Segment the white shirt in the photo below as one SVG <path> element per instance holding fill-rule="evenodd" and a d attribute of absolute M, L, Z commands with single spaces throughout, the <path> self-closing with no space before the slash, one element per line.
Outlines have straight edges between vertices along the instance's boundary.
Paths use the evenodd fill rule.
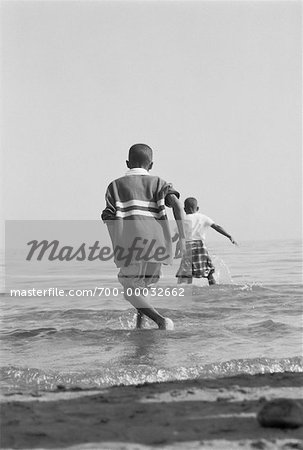
<path fill-rule="evenodd" d="M 146 169 L 142 168 L 131 168 L 133 169 L 128 169 L 128 170 L 125 174 L 125 176 L 140 175 L 150 175 L 148 171 Z"/>
<path fill-rule="evenodd" d="M 204 241 L 206 236 L 206 231 L 210 226 L 214 224 L 214 221 L 209 217 L 198 212 L 191 214 L 187 214 L 185 218 L 184 224 L 185 240 L 200 240 Z"/>

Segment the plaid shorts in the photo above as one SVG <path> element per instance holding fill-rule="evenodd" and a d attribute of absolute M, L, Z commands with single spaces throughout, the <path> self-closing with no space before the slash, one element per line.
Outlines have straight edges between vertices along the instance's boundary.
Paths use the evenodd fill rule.
<path fill-rule="evenodd" d="M 183 257 L 181 261 L 179 269 L 175 277 L 182 278 L 208 278 L 209 275 L 215 271 L 213 264 L 206 248 L 202 240 L 198 240 L 186 241 L 186 253 Z"/>

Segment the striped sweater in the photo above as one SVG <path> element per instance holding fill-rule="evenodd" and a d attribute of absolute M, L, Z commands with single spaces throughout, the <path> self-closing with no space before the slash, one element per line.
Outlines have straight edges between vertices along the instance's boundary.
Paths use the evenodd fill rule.
<path fill-rule="evenodd" d="M 155 251 L 147 253 L 147 250 L 153 242 L 153 251 L 160 247 L 166 250 L 164 256 L 160 258 L 162 263 L 169 264 L 172 262 L 172 250 L 170 230 L 165 209 L 165 206 L 170 206 L 167 197 L 170 194 L 175 194 L 179 199 L 179 193 L 173 188 L 171 184 L 156 176 L 151 176 L 145 169 L 135 168 L 128 171 L 126 175 L 111 182 L 106 191 L 106 207 L 103 211 L 101 216 L 103 221 L 107 224 L 111 238 L 114 250 L 118 248 L 129 249 L 135 240 L 137 248 L 139 246 L 143 249 L 140 255 L 146 254 L 146 259 L 150 262 L 160 262 L 158 257 L 154 255 Z M 133 263 L 138 262 L 138 252 L 133 254 L 131 260 L 128 257 L 128 263 Z M 126 264 L 117 257 L 115 252 L 115 261 L 118 268 Z"/>

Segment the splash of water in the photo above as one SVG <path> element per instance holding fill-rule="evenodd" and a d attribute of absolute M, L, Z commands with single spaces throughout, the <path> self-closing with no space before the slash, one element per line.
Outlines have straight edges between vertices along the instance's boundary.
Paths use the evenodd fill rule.
<path fill-rule="evenodd" d="M 229 267 L 227 265 L 222 258 L 219 257 L 215 255 L 212 256 L 212 257 L 214 265 L 215 265 L 216 269 L 215 275 L 217 283 L 220 284 L 234 284 Z"/>

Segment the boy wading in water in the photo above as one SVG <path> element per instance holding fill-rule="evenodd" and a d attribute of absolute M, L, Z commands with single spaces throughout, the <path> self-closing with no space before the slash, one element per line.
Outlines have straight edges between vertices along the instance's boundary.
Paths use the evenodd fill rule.
<path fill-rule="evenodd" d="M 186 251 L 182 258 L 179 270 L 176 275 L 178 279 L 178 283 L 192 283 L 192 278 L 207 278 L 209 285 L 217 284 L 214 277 L 215 270 L 205 244 L 205 233 L 207 228 L 211 227 L 219 233 L 227 237 L 233 244 L 237 245 L 236 241 L 220 226 L 214 223 L 212 219 L 198 212 L 199 210 L 198 204 L 196 198 L 190 197 L 184 200 L 184 208 L 186 216 L 184 223 L 184 229 L 186 241 Z M 175 257 L 179 257 L 179 245 L 177 244 Z M 178 233 L 174 236 L 173 241 L 178 237 Z"/>
<path fill-rule="evenodd" d="M 173 259 L 171 238 L 165 206 L 171 207 L 178 226 L 179 244 L 182 255 L 186 249 L 183 226 L 184 215 L 178 193 L 171 184 L 158 177 L 149 174 L 153 164 L 152 159 L 152 149 L 144 144 L 135 144 L 130 149 L 127 164 L 128 170 L 126 174 L 110 183 L 106 192 L 106 207 L 103 211 L 101 217 L 106 224 L 110 235 L 113 247 L 115 262 L 119 269 L 118 278 L 124 289 L 124 296 L 137 310 L 137 328 L 142 328 L 144 315 L 148 317 L 154 321 L 160 329 L 172 330 L 174 326 L 172 320 L 163 316 L 149 304 L 148 287 L 158 281 L 160 277 L 161 264 L 171 264 Z"/>

